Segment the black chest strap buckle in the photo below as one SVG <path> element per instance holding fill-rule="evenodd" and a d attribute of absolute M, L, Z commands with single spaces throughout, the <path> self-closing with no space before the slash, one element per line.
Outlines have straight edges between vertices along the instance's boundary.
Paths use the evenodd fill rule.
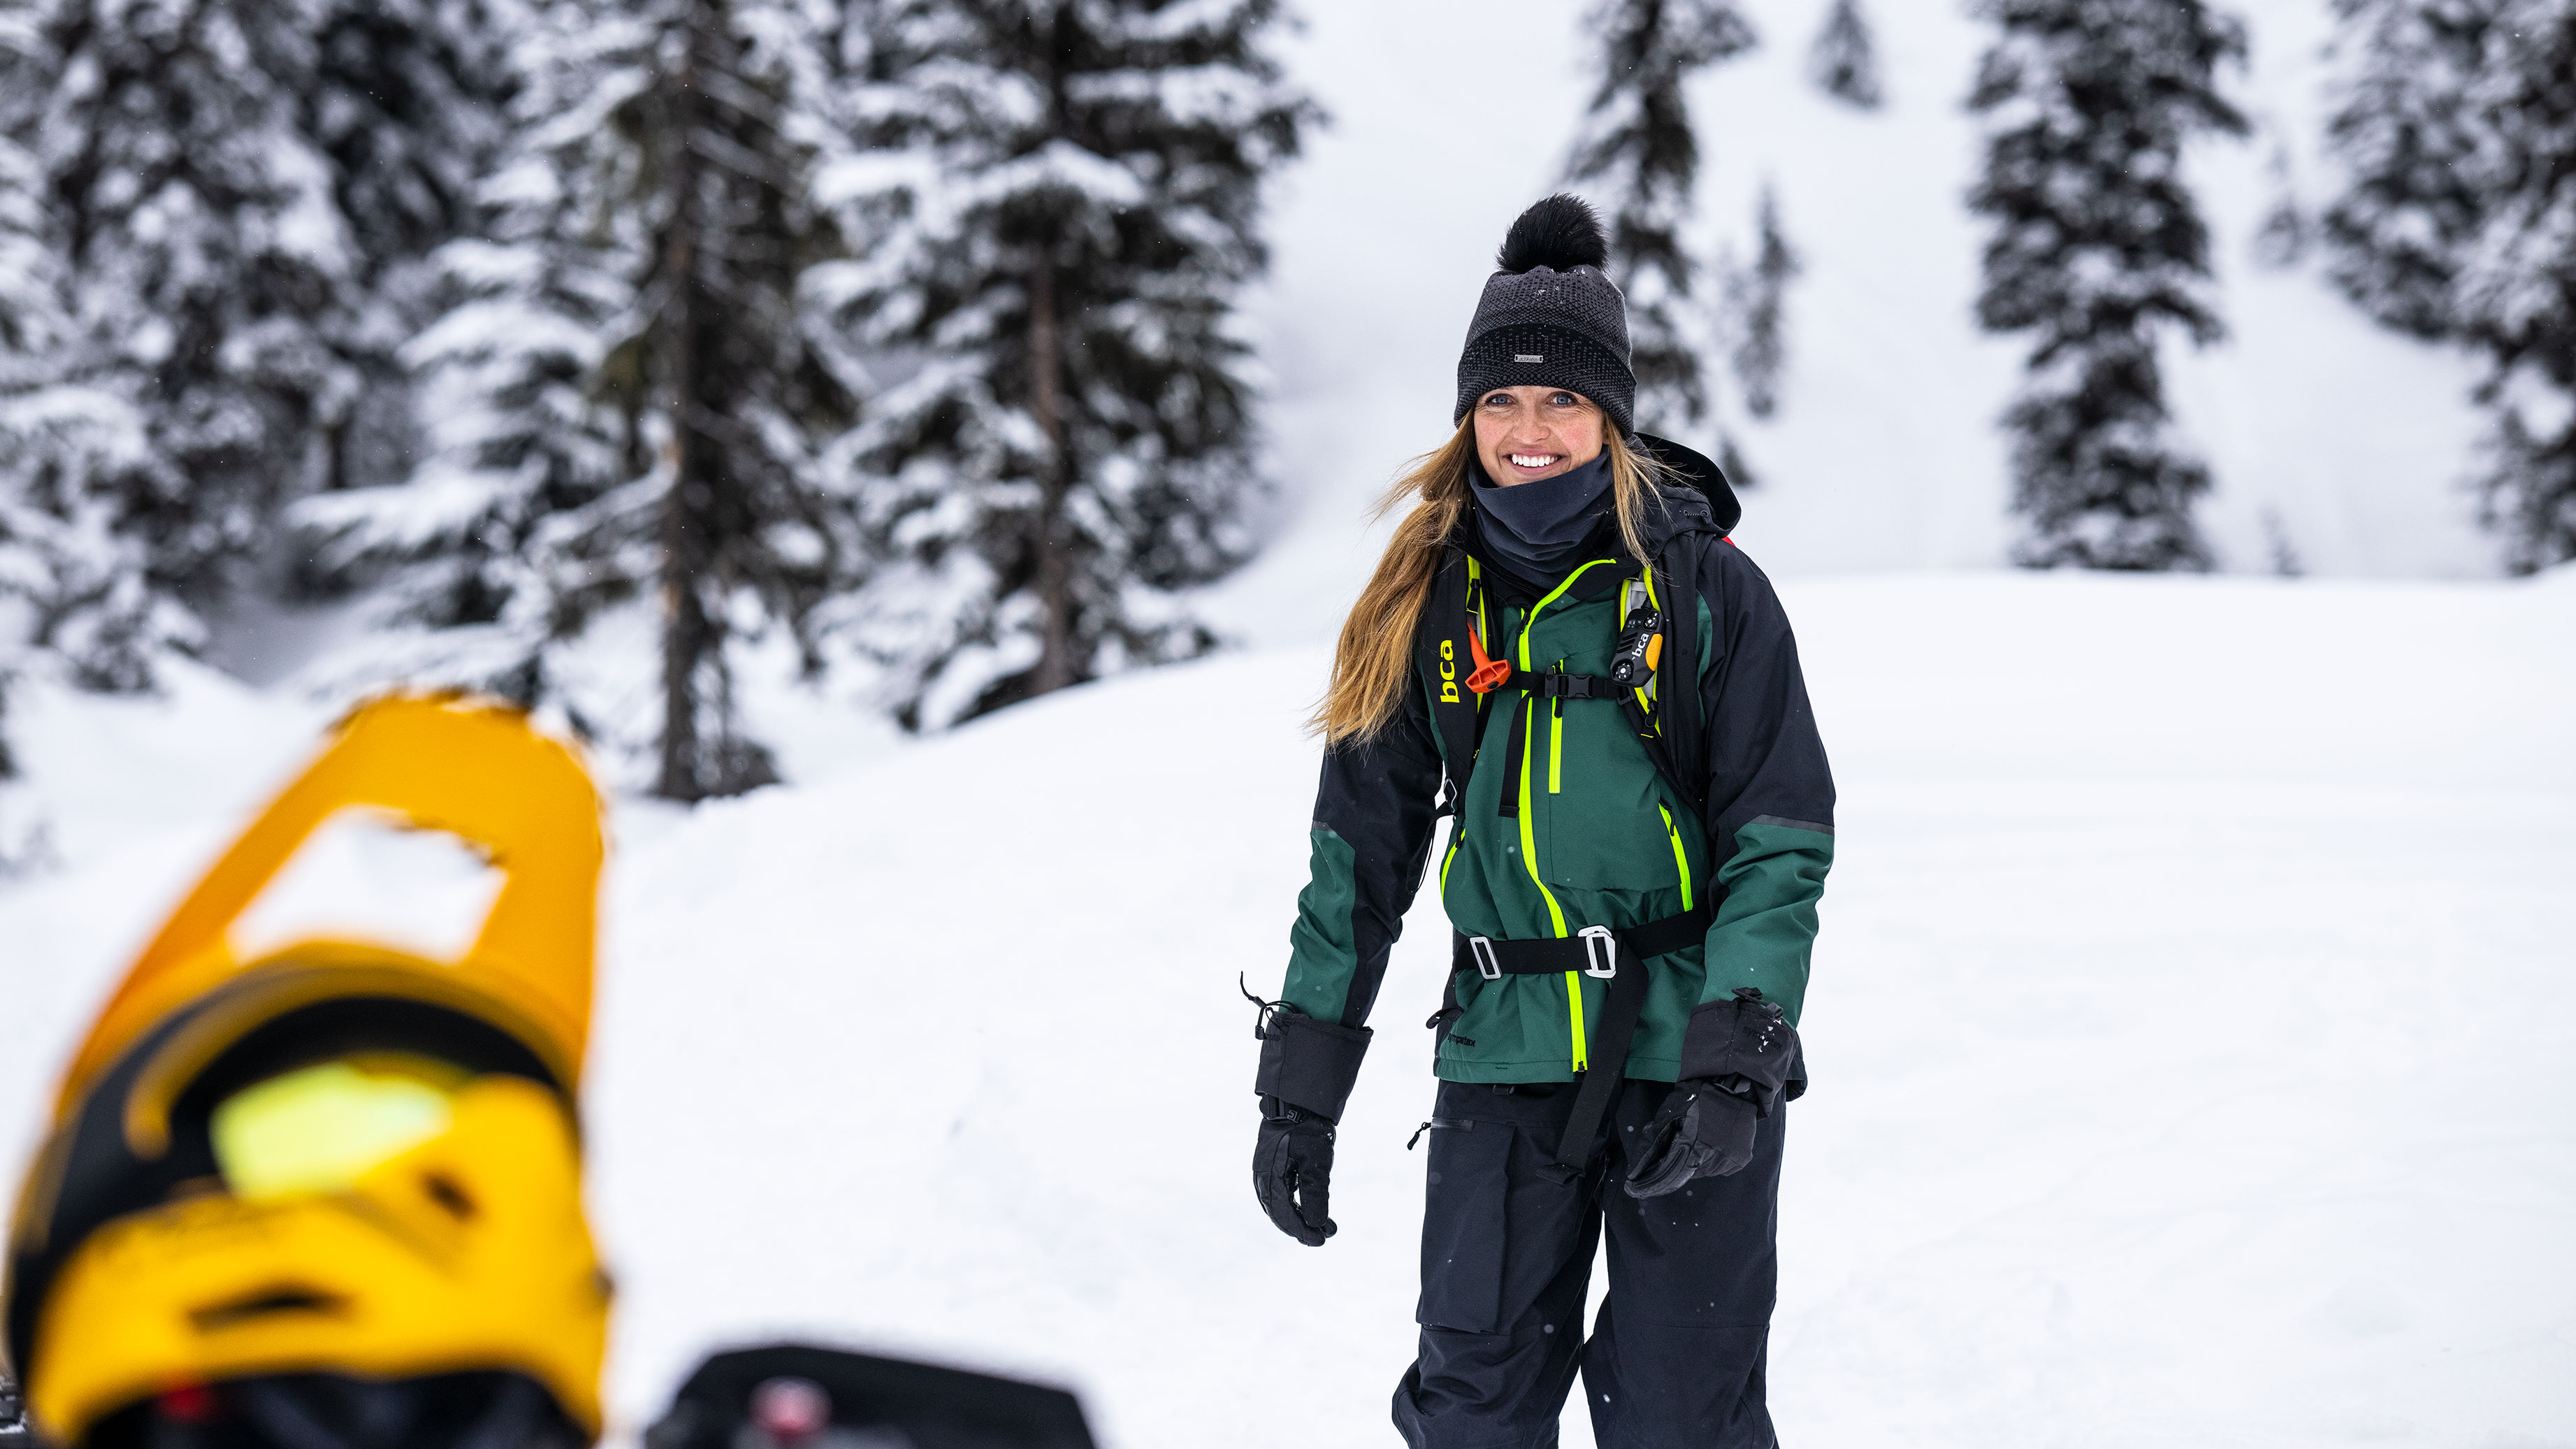
<path fill-rule="evenodd" d="M 1522 675 L 1517 687 L 1536 697 L 1553 699 L 1616 700 L 1622 696 L 1623 688 L 1607 677 L 1563 672 Z"/>

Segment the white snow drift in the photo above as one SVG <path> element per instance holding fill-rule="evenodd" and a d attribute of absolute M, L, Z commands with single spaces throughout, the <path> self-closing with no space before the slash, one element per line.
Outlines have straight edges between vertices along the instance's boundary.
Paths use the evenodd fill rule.
<path fill-rule="evenodd" d="M 1784 1440 L 1799 1445 L 2548 1445 L 2576 1422 L 2568 1305 L 2576 1302 L 2576 1073 L 2565 886 L 2576 865 L 2576 575 L 2516 584 L 2380 585 L 2006 576 L 1914 577 L 1787 587 L 1845 802 L 1806 1025 L 1817 1085 L 1793 1115 L 1772 1383 Z M 1430 1098 L 1425 1032 L 1446 944 L 1427 895 L 1398 951 L 1339 1155 L 1336 1241 L 1308 1251 L 1270 1229 L 1249 1194 L 1251 1020 L 1234 975 L 1274 989 L 1304 852 L 1315 751 L 1296 726 L 1324 659 L 1303 649 L 1247 655 L 1071 692 L 930 743 L 882 752 L 826 783 L 683 812 L 621 804 L 591 1102 L 595 1205 L 622 1284 L 613 1399 L 631 1431 L 703 1349 L 790 1331 L 1073 1381 L 1119 1447 L 1384 1442 L 1384 1400 L 1409 1356 L 1421 1165 L 1401 1144 Z M 0 1162 L 23 1162 L 61 1055 L 136 941 L 321 721 L 199 677 L 159 704 L 37 696 L 13 722 L 52 808 L 63 867 L 0 891 L 0 936 L 15 948 L 0 1042 Z"/>

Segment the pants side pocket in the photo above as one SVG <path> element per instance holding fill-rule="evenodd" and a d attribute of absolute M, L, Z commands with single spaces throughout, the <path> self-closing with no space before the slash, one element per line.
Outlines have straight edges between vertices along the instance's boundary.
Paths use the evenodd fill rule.
<path fill-rule="evenodd" d="M 1498 1331 L 1507 1234 L 1508 1164 L 1516 1129 L 1508 1123 L 1441 1119 L 1430 1133 L 1418 1324 L 1483 1335 Z"/>

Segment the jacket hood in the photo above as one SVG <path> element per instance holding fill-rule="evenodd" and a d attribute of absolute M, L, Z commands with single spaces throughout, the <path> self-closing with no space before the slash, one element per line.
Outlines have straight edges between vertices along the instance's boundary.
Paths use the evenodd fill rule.
<path fill-rule="evenodd" d="M 1659 554 L 1673 537 L 1684 532 L 1725 532 L 1711 501 L 1705 495 L 1685 487 L 1667 486 L 1656 490 L 1641 519 L 1641 532 L 1650 550 Z"/>
<path fill-rule="evenodd" d="M 1665 438 L 1640 433 L 1637 442 L 1680 476 L 1683 488 L 1665 490 L 1691 493 L 1699 500 L 1708 526 L 1728 535 L 1741 520 L 1742 506 L 1722 468 L 1706 455 Z"/>

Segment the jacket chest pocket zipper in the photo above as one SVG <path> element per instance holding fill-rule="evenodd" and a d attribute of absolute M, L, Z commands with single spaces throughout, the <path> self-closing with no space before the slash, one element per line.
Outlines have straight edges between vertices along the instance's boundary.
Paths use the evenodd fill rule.
<path fill-rule="evenodd" d="M 1561 793 L 1561 776 L 1563 733 L 1563 700 L 1561 696 L 1550 699 L 1551 727 L 1551 738 L 1549 764 L 1549 791 L 1551 795 Z M 1556 667 L 1561 672 L 1565 664 L 1561 659 Z"/>

